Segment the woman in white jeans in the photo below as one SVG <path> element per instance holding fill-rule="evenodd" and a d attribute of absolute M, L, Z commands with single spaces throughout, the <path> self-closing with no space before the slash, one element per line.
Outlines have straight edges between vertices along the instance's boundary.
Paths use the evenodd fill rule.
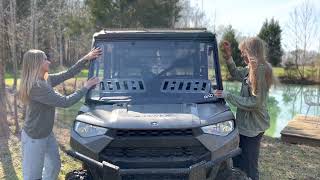
<path fill-rule="evenodd" d="M 22 132 L 22 156 L 23 176 L 24 180 L 34 180 L 38 179 L 49 180 L 53 180 L 57 179 L 60 169 L 61 164 L 60 159 L 57 142 L 52 131 L 54 122 L 55 111 L 55 107 L 68 107 L 79 101 L 86 93 L 88 89 L 99 82 L 98 78 L 89 79 L 81 89 L 68 96 L 61 95 L 52 88 L 56 86 L 64 81 L 73 77 L 82 70 L 87 62 L 100 56 L 102 52 L 101 49 L 94 49 L 92 50 L 69 69 L 67 71 L 54 74 L 48 74 L 50 62 L 43 51 L 34 49 L 26 52 L 23 58 L 23 66 L 19 94 L 22 101 L 27 107 L 26 116 Z"/>

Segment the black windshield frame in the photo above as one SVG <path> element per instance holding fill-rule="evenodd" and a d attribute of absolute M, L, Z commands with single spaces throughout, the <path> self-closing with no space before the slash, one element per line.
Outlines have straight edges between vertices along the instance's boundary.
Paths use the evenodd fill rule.
<path fill-rule="evenodd" d="M 213 56 L 214 66 L 214 70 L 216 85 L 215 89 L 219 89 L 222 90 L 223 88 L 222 83 L 220 66 L 218 57 L 218 49 L 216 39 L 214 35 L 213 37 L 209 37 L 206 39 L 202 37 L 201 39 L 193 38 L 183 38 L 182 40 L 180 36 L 179 39 L 179 40 L 188 41 L 196 41 L 208 43 L 213 47 Z M 133 40 L 144 40 L 146 39 L 138 39 L 135 37 L 134 39 L 130 38 L 124 39 L 107 39 L 97 38 L 93 40 L 93 47 L 96 47 L 98 43 L 113 42 L 123 42 Z M 93 60 L 90 64 L 88 78 L 90 78 L 94 76 L 93 71 L 94 73 Z M 171 37 L 167 39 L 166 38 L 156 39 L 159 40 L 166 40 L 168 41 L 173 40 L 175 39 Z M 155 40 L 150 37 L 146 40 Z M 87 93 L 86 100 L 90 99 Z"/>

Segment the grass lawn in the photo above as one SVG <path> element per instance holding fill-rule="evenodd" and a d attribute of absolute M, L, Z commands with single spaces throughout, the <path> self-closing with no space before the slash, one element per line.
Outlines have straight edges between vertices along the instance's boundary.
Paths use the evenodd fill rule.
<path fill-rule="evenodd" d="M 306 66 L 304 69 L 304 76 L 307 77 L 312 78 L 312 77 L 317 75 L 317 69 L 314 68 L 310 66 Z M 286 77 L 287 75 L 285 71 L 287 71 L 282 67 L 273 67 L 273 71 L 276 77 Z M 297 77 L 299 77 L 299 74 L 297 74 Z"/>
<path fill-rule="evenodd" d="M 261 146 L 261 152 L 259 165 L 260 167 L 260 179 L 265 180 L 307 179 L 312 180 L 320 179 L 320 156 L 319 158 L 320 148 L 301 145 L 284 144 L 280 140 L 267 137 L 264 137 Z M 20 141 L 18 137 L 12 135 L 7 144 L 2 139 L 0 149 L 0 179 L 4 179 L 13 180 L 22 179 L 21 159 L 20 150 Z M 69 126 L 63 125 L 62 119 L 57 122 L 54 131 L 61 148 L 69 148 Z M 59 179 L 63 180 L 66 173 L 74 169 L 80 169 L 81 164 L 68 156 L 62 151 L 60 151 L 62 166 Z"/>
<path fill-rule="evenodd" d="M 13 86 L 14 80 L 13 78 L 6 78 L 5 80 L 5 84 L 8 86 Z M 17 82 L 18 86 L 20 82 L 20 79 L 18 79 Z"/>
<path fill-rule="evenodd" d="M 14 81 L 13 75 L 11 74 L 6 73 L 5 76 L 5 82 L 7 86 L 12 86 Z M 88 74 L 88 70 L 86 69 L 84 70 L 83 70 L 75 77 L 80 78 L 82 79 L 87 78 Z M 20 82 L 20 79 L 18 79 L 17 82 L 18 86 Z M 19 78 L 21 77 L 19 76 L 18 76 Z"/>
<path fill-rule="evenodd" d="M 13 78 L 13 75 L 8 73 L 5 73 L 5 77 L 6 79 L 9 78 Z"/>
<path fill-rule="evenodd" d="M 289 80 L 293 78 L 298 78 L 300 77 L 298 73 L 294 74 L 292 74 L 296 72 L 291 72 L 291 76 L 293 77 L 288 77 L 288 75 L 283 67 L 273 67 L 273 71 L 275 76 L 282 79 L 289 79 Z M 309 66 L 306 66 L 304 70 L 304 76 L 308 79 L 312 80 L 316 80 L 318 75 L 317 69 L 314 68 Z M 226 66 L 221 66 L 221 71 L 222 79 L 226 80 L 231 77 Z M 214 74 L 211 72 L 209 72 L 209 74 Z M 318 79 L 317 81 L 319 81 Z"/>
<path fill-rule="evenodd" d="M 273 71 L 275 76 L 277 77 L 281 77 L 285 76 L 285 72 L 284 68 L 280 67 L 273 67 Z"/>

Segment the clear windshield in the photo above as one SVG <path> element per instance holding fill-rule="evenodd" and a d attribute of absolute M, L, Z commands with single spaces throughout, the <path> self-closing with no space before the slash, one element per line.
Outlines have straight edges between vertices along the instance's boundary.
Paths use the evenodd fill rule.
<path fill-rule="evenodd" d="M 90 70 L 92 76 L 97 76 L 103 81 L 90 92 L 89 98 L 96 100 L 116 100 L 123 101 L 124 99 L 137 102 L 151 102 L 156 101 L 158 104 L 160 101 L 173 102 L 179 103 L 201 101 L 211 90 L 212 85 L 214 86 L 216 81 L 214 74 L 213 49 L 211 44 L 203 42 L 191 41 L 146 41 L 141 40 L 137 41 L 123 41 L 99 43 L 95 45 L 103 49 L 103 55 L 98 59 L 94 61 Z"/>

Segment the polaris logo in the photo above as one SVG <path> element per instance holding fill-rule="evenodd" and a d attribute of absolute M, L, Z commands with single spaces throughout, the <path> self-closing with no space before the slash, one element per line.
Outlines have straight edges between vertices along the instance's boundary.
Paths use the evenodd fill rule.
<path fill-rule="evenodd" d="M 214 94 L 210 93 L 206 95 L 205 94 L 204 99 L 215 97 L 214 96 Z"/>
<path fill-rule="evenodd" d="M 158 118 L 165 117 L 169 117 L 173 115 L 165 114 L 143 114 L 136 117 L 153 117 Z"/>
<path fill-rule="evenodd" d="M 158 126 L 158 122 L 151 122 L 151 126 Z"/>

